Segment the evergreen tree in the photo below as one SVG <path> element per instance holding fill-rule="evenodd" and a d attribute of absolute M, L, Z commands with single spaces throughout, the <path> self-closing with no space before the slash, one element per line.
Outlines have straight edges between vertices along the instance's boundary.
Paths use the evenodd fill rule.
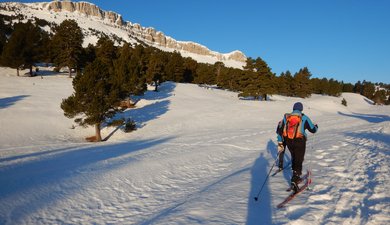
<path fill-rule="evenodd" d="M 290 71 L 288 70 L 284 73 L 282 72 L 280 76 L 277 79 L 277 89 L 279 94 L 287 96 L 293 96 L 292 90 L 293 84 L 293 77 Z"/>
<path fill-rule="evenodd" d="M 34 63 L 43 58 L 44 48 L 45 50 L 45 44 L 48 40 L 48 35 L 38 27 L 34 25 L 30 22 L 24 24 L 22 23 L 16 24 L 13 32 L 7 44 L 6 44 L 2 53 L 2 63 L 6 66 L 17 69 L 17 74 L 19 77 L 19 68 L 30 68 L 30 75 L 32 75 L 32 67 Z"/>
<path fill-rule="evenodd" d="M 194 79 L 194 82 L 198 84 L 210 84 L 208 85 L 216 84 L 216 78 L 214 74 L 213 73 L 213 68 L 211 65 L 203 63 L 198 63 Z"/>
<path fill-rule="evenodd" d="M 83 34 L 80 28 L 75 20 L 64 20 L 57 28 L 55 31 L 56 32 L 52 39 L 51 46 L 53 51 L 54 63 L 59 67 L 68 67 L 69 73 L 69 77 L 71 77 L 71 68 L 77 68 L 80 63 L 82 55 Z"/>
<path fill-rule="evenodd" d="M 162 78 L 163 78 L 164 71 L 164 67 L 166 63 L 164 56 L 160 50 L 154 49 L 150 56 L 149 61 L 147 66 L 146 77 L 146 81 L 149 83 L 153 83 L 155 86 L 155 91 L 158 91 L 158 87 L 161 82 L 163 82 Z"/>
<path fill-rule="evenodd" d="M 117 49 L 114 44 L 114 43 L 108 36 L 104 35 L 100 37 L 96 45 L 95 50 L 96 57 L 99 58 L 109 66 L 110 70 L 112 70 L 113 66 L 113 62 L 117 57 L 116 55 Z"/>
<path fill-rule="evenodd" d="M 305 67 L 301 69 L 300 68 L 299 72 L 295 73 L 294 77 L 293 88 L 292 87 L 294 96 L 304 98 L 309 97 L 312 92 L 310 81 L 311 74 L 307 67 Z"/>
<path fill-rule="evenodd" d="M 313 93 L 318 94 L 325 95 L 323 94 L 328 94 L 329 87 L 329 83 L 327 79 L 325 78 L 320 79 L 318 78 L 314 78 L 312 79 L 311 80 L 311 85 L 313 89 Z"/>
<path fill-rule="evenodd" d="M 178 82 L 183 82 L 184 80 L 183 73 L 184 75 L 184 68 L 183 57 L 178 52 L 174 51 L 174 52 L 170 54 L 170 57 L 168 62 L 165 68 L 165 76 L 164 80 L 168 80 Z"/>
<path fill-rule="evenodd" d="M 25 35 L 27 31 L 27 30 L 24 24 L 16 24 L 13 32 L 7 43 L 4 47 L 1 58 L 2 64 L 2 65 L 7 66 L 13 68 L 17 70 L 17 76 L 19 76 L 19 69 L 23 66 L 25 62 L 25 58 L 22 50 L 24 46 L 25 40 Z"/>
<path fill-rule="evenodd" d="M 196 75 L 197 64 L 199 64 L 194 59 L 187 57 L 185 58 L 184 59 L 183 65 L 184 67 L 183 78 L 183 82 L 189 83 L 193 82 L 194 78 Z"/>
<path fill-rule="evenodd" d="M 275 76 L 271 71 L 266 62 L 259 57 L 255 60 L 251 59 L 247 60 L 247 65 L 245 66 L 246 70 L 245 77 L 241 81 L 242 92 L 240 96 L 252 96 L 256 99 L 262 98 L 263 100 L 267 100 L 267 95 L 276 93 L 276 80 Z"/>
<path fill-rule="evenodd" d="M 369 82 L 368 82 L 364 80 L 362 84 L 362 95 L 370 99 L 372 99 L 373 96 L 375 92 L 375 87 L 373 83 Z"/>
<path fill-rule="evenodd" d="M 214 62 L 213 68 L 213 72 L 214 76 L 216 79 L 217 85 L 221 87 L 227 86 L 229 86 L 224 83 L 228 82 L 226 75 L 222 73 L 222 69 L 224 68 L 224 63 L 219 61 L 215 63 Z"/>
<path fill-rule="evenodd" d="M 239 82 L 240 82 L 240 87 L 241 91 L 238 96 L 241 97 L 254 97 L 254 99 L 260 99 L 258 98 L 262 95 L 259 90 L 258 86 L 261 82 L 261 78 L 260 77 L 256 72 L 248 70 L 242 72 L 244 72 L 244 73 Z"/>
<path fill-rule="evenodd" d="M 327 92 L 328 95 L 332 96 L 336 96 L 336 97 L 340 96 L 340 95 L 342 91 L 342 84 L 332 78 L 331 78 L 328 83 L 330 84 L 328 86 L 329 88 Z"/>
<path fill-rule="evenodd" d="M 1 16 L 0 19 L 0 57 L 2 54 L 2 52 L 4 47 L 7 42 L 7 38 L 6 27 L 4 23 L 4 20 Z M 0 58 L 0 66 L 1 64 L 1 57 Z"/>
<path fill-rule="evenodd" d="M 386 102 L 387 97 L 386 96 L 386 91 L 382 89 L 383 90 L 380 90 L 376 91 L 373 97 L 372 96 L 373 101 L 377 104 L 385 104 Z"/>
<path fill-rule="evenodd" d="M 354 92 L 353 89 L 354 89 L 354 85 L 350 83 L 343 83 L 342 81 L 342 92 Z"/>
<path fill-rule="evenodd" d="M 243 70 L 248 71 L 255 71 L 255 60 L 253 58 L 249 57 L 246 60 L 246 64 L 243 68 Z"/>
<path fill-rule="evenodd" d="M 75 119 L 75 122 L 83 126 L 94 125 L 96 134 L 96 141 L 102 141 L 100 130 L 101 130 L 101 124 L 106 120 L 104 119 L 113 117 L 118 110 L 116 106 L 119 98 L 118 93 L 113 84 L 114 79 L 110 76 L 108 65 L 101 59 L 97 58 L 94 62 L 86 66 L 83 74 L 78 74 L 73 81 L 74 93 L 66 99 L 63 99 L 61 106 L 64 112 L 64 115 L 69 118 L 74 118 L 77 116 L 82 116 Z"/>
<path fill-rule="evenodd" d="M 131 48 L 129 44 L 124 44 L 119 50 L 119 56 L 114 62 L 115 73 L 115 77 L 117 89 L 121 90 L 121 99 L 128 97 L 131 95 L 138 95 L 143 94 L 146 90 L 146 86 L 145 73 L 147 68 L 143 59 L 144 55 L 144 48 L 138 44 L 135 49 Z"/>
<path fill-rule="evenodd" d="M 91 44 L 90 43 L 87 47 L 82 49 L 82 53 L 80 58 L 80 62 L 79 63 L 81 68 L 83 68 L 89 63 L 93 62 L 96 58 L 96 47 Z"/>
<path fill-rule="evenodd" d="M 142 94 L 146 91 L 147 88 L 146 83 L 146 79 L 145 75 L 147 70 L 147 66 L 150 54 L 150 48 L 146 48 L 141 45 L 136 45 L 133 50 L 132 48 L 131 55 L 131 59 L 129 63 L 130 69 L 131 67 L 130 78 L 130 83 L 132 86 L 131 90 L 131 94 L 137 95 Z"/>
<path fill-rule="evenodd" d="M 362 85 L 360 81 L 356 82 L 358 83 L 355 83 L 353 90 L 354 93 L 357 93 L 362 95 L 363 93 L 363 89 Z"/>

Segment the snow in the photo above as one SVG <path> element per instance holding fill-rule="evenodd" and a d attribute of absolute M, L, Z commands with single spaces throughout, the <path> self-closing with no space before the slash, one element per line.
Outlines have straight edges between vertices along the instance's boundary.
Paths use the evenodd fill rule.
<path fill-rule="evenodd" d="M 15 77 L 16 70 L 0 67 L 0 224 L 301 224 L 390 224 L 389 168 L 390 162 L 390 106 L 376 106 L 360 95 L 345 93 L 340 97 L 333 97 L 317 95 L 304 99 L 274 96 L 267 102 L 238 100 L 237 93 L 210 88 L 203 88 L 193 84 L 163 83 L 159 92 L 148 91 L 137 104 L 137 108 L 126 111 L 117 117 L 130 117 L 135 120 L 139 128 L 130 134 L 110 126 L 103 129 L 103 137 L 111 136 L 105 143 L 86 143 L 83 138 L 93 135 L 94 129 L 77 127 L 72 130 L 73 121 L 63 116 L 60 106 L 61 100 L 72 93 L 72 80 L 65 74 L 56 74 L 41 67 L 42 76 L 31 77 Z M 259 201 L 253 201 L 276 158 L 275 127 L 285 112 L 289 112 L 296 101 L 303 101 L 305 113 L 315 122 L 319 124 L 319 134 L 309 135 L 304 167 L 313 171 L 313 183 L 310 191 L 305 191 L 284 208 L 280 209 L 275 208 L 289 193 L 285 192 L 292 172 L 287 170 L 269 179 L 259 197 Z M 348 107 L 341 105 L 342 97 L 347 100 Z M 286 162 L 291 158 L 288 152 L 285 157 Z"/>

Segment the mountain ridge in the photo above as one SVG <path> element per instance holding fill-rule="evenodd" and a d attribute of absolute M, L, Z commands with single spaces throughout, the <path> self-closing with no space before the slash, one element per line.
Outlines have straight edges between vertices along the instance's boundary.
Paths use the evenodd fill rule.
<path fill-rule="evenodd" d="M 75 18 L 81 28 L 90 36 L 86 38 L 84 45 L 93 44 L 98 40 L 97 36 L 87 31 L 92 28 L 102 31 L 101 32 L 115 35 L 130 43 L 138 43 L 141 41 L 148 45 L 158 48 L 162 50 L 171 52 L 176 51 L 180 52 L 183 56 L 193 58 L 199 62 L 208 63 L 213 63 L 220 61 L 229 67 L 241 68 L 245 65 L 246 57 L 241 51 L 236 50 L 229 53 L 221 53 L 211 50 L 205 46 L 192 41 L 178 41 L 171 37 L 165 35 L 162 31 L 158 31 L 152 27 L 144 27 L 137 23 L 133 23 L 129 21 L 124 21 L 122 16 L 115 12 L 103 10 L 96 5 L 88 2 L 56 1 L 50 2 L 28 3 L 13 2 L 1 3 L 0 14 L 12 14 L 12 12 L 16 15 L 20 14 L 28 18 L 34 18 L 45 19 L 51 22 L 58 24 L 66 19 Z M 89 26 L 92 21 L 94 24 Z"/>

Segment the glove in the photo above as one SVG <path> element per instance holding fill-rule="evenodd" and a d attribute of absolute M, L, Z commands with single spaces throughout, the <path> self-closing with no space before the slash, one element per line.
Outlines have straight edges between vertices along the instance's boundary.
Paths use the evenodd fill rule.
<path fill-rule="evenodd" d="M 318 124 L 313 125 L 318 129 Z"/>
<path fill-rule="evenodd" d="M 278 142 L 278 153 L 285 151 L 284 150 L 283 142 Z"/>

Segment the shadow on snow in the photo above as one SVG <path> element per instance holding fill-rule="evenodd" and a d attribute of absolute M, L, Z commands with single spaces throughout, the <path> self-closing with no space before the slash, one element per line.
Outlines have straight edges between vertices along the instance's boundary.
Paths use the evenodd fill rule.
<path fill-rule="evenodd" d="M 12 221 L 17 221 L 25 215 L 33 213 L 37 210 L 51 204 L 58 199 L 65 198 L 69 192 L 75 191 L 79 191 L 83 184 L 79 182 L 78 176 L 88 175 L 89 167 L 100 162 L 108 162 L 103 165 L 96 168 L 96 166 L 91 168 L 105 172 L 121 167 L 135 160 L 135 157 L 131 155 L 125 156 L 128 154 L 147 149 L 166 142 L 173 138 L 157 139 L 136 141 L 113 145 L 101 145 L 83 148 L 66 149 L 55 151 L 48 151 L 48 155 L 36 160 L 31 161 L 10 166 L 3 166 L 0 170 L 0 202 L 5 203 L 0 205 L 0 223 L 4 222 L 7 218 L 2 218 L 10 209 L 10 216 Z M 17 204 L 11 203 L 12 199 L 19 201 L 27 201 L 29 204 Z M 6 207 L 10 204 L 15 206 L 15 208 Z M 87 175 L 82 173 L 83 170 L 87 170 Z M 117 160 L 112 160 L 119 157 L 121 157 Z M 95 174 L 101 174 L 100 172 Z"/>
<path fill-rule="evenodd" d="M 261 188 L 272 166 L 266 158 L 262 152 L 256 160 L 252 168 L 251 173 L 251 187 L 249 195 L 248 203 L 248 207 L 247 220 L 246 225 L 268 224 L 272 224 L 272 213 L 271 192 L 269 184 L 269 179 L 272 177 L 269 177 L 261 191 Z M 276 145 L 270 140 L 267 145 L 267 151 L 272 152 L 276 158 L 277 153 L 275 154 L 277 151 Z M 256 202 L 253 198 L 258 196 L 258 200 Z M 275 160 L 271 162 L 272 164 Z"/>
<path fill-rule="evenodd" d="M 157 101 L 153 103 L 140 108 L 136 108 L 128 110 L 122 113 L 121 116 L 124 116 L 126 118 L 131 118 L 141 127 L 145 126 L 146 122 L 156 119 L 167 112 L 169 108 L 170 100 L 163 100 L 171 96 L 176 86 L 176 84 L 172 82 L 164 82 L 159 88 L 158 92 L 153 91 L 149 91 L 145 93 L 145 95 L 140 98 L 149 101 Z"/>
<path fill-rule="evenodd" d="M 167 112 L 169 110 L 170 100 L 163 100 L 171 96 L 176 86 L 176 84 L 172 82 L 164 82 L 159 88 L 159 92 L 151 91 L 147 91 L 144 96 L 140 96 L 138 100 L 143 99 L 149 101 L 155 101 L 155 102 L 145 106 L 141 107 L 137 107 L 133 109 L 129 109 L 123 112 L 116 115 L 114 119 L 125 118 L 130 118 L 137 124 L 137 128 L 141 128 L 145 126 L 147 122 L 156 119 Z M 103 140 L 106 141 L 117 131 L 125 125 L 120 125 L 115 129 Z M 105 126 L 101 127 L 104 128 Z"/>
<path fill-rule="evenodd" d="M 15 104 L 15 103 L 24 99 L 25 98 L 29 97 L 29 95 L 20 95 L 18 96 L 8 97 L 4 98 L 0 98 L 0 109 L 2 109 L 10 107 Z"/>
<path fill-rule="evenodd" d="M 370 114 L 364 114 L 356 113 L 348 114 L 340 112 L 338 112 L 339 115 L 351 117 L 356 118 L 367 121 L 367 122 L 374 123 L 379 123 L 387 121 L 390 121 L 390 116 L 386 115 Z"/>

